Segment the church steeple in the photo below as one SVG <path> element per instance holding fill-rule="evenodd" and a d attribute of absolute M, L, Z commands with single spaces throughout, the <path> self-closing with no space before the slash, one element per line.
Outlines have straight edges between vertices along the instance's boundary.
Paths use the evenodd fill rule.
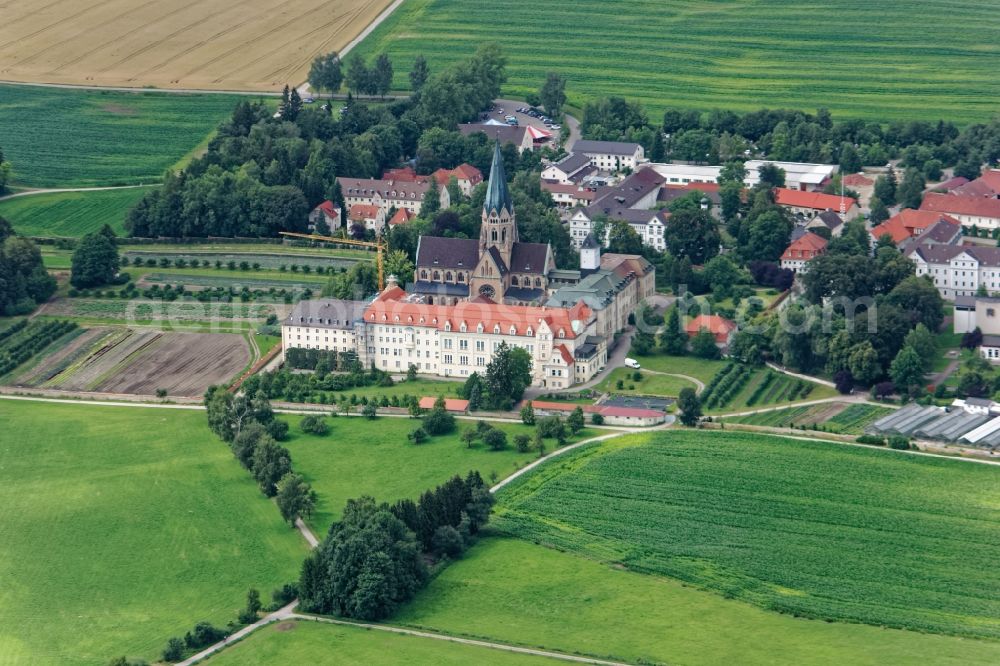
<path fill-rule="evenodd" d="M 483 211 L 484 217 L 494 212 L 498 215 L 505 210 L 513 218 L 513 205 L 506 181 L 506 177 L 500 150 L 499 139 L 495 143 L 494 152 Z"/>

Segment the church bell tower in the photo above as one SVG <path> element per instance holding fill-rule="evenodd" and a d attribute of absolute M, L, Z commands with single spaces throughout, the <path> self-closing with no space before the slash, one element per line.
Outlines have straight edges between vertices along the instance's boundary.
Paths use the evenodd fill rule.
<path fill-rule="evenodd" d="M 512 201 L 508 187 L 500 151 L 499 140 L 495 145 L 485 201 L 483 206 L 479 248 L 480 257 L 490 248 L 495 247 L 507 266 L 509 266 L 513 247 L 518 240 L 517 229 Z"/>

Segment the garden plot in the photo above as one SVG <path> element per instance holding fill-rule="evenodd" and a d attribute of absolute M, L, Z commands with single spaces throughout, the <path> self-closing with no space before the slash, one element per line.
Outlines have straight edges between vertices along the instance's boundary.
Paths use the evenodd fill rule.
<path fill-rule="evenodd" d="M 278 304 L 266 304 L 182 301 L 171 302 L 149 299 L 121 300 L 77 298 L 60 298 L 46 306 L 46 316 L 78 318 L 101 321 L 150 322 L 174 323 L 197 322 L 215 322 L 221 325 L 243 322 L 260 323 L 273 313 L 281 319 L 290 312 L 291 307 Z"/>
<path fill-rule="evenodd" d="M 284 266 L 290 269 L 291 265 L 318 267 L 350 268 L 357 260 L 311 254 L 239 252 L 222 253 L 218 252 L 185 251 L 161 251 L 129 250 L 123 254 L 133 266 L 139 260 L 148 267 L 150 259 L 162 267 L 165 258 L 172 267 L 179 259 L 192 268 L 198 266 L 207 267 L 216 266 L 218 261 L 223 267 L 233 262 L 237 265 L 243 262 L 255 264 L 264 269 L 279 269 Z"/>
<path fill-rule="evenodd" d="M 168 332 L 150 330 L 97 328 L 89 331 L 56 353 L 49 356 L 18 381 L 16 385 L 68 390 L 150 395 L 163 388 L 169 395 L 200 396 L 212 384 L 227 382 L 238 374 L 252 360 L 248 343 L 241 335 Z"/>

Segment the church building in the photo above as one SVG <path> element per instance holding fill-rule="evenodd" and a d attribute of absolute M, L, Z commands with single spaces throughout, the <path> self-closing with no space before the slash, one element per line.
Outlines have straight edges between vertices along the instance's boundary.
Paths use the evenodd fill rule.
<path fill-rule="evenodd" d="M 410 294 L 420 294 L 428 304 L 454 304 L 466 300 L 482 300 L 510 305 L 539 305 L 546 300 L 550 272 L 556 269 L 553 251 L 549 244 L 520 242 L 513 203 L 507 183 L 498 142 L 495 148 L 482 214 L 482 222 L 479 240 L 422 236 L 418 243 L 414 281 L 406 287 Z"/>

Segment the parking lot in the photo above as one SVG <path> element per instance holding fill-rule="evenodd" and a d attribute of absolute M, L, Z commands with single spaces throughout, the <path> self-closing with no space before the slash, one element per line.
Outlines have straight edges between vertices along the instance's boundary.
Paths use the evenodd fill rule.
<path fill-rule="evenodd" d="M 493 111 L 483 114 L 482 120 L 490 119 L 506 124 L 508 116 L 513 117 L 521 127 L 527 125 L 552 133 L 552 145 L 558 145 L 561 135 L 562 127 L 558 125 L 551 127 L 540 117 L 533 116 L 526 112 L 529 108 L 525 102 L 513 100 L 496 100 Z"/>

